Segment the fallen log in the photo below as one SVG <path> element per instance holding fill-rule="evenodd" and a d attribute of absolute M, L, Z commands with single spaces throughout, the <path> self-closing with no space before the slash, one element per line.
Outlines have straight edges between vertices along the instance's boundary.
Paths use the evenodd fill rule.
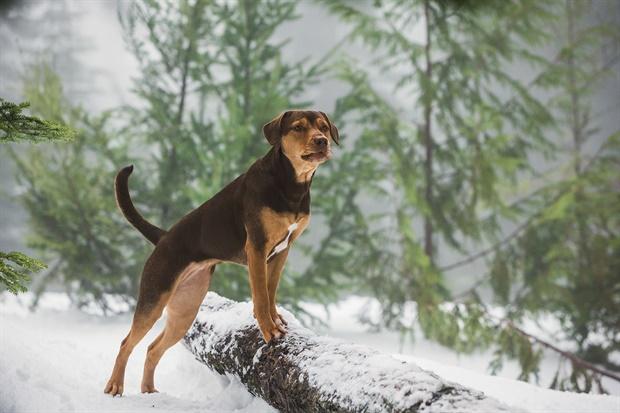
<path fill-rule="evenodd" d="M 318 336 L 303 326 L 286 310 L 278 309 L 288 322 L 288 333 L 282 338 L 265 345 L 259 331 L 249 302 L 237 303 L 210 292 L 203 303 L 195 322 L 185 337 L 184 343 L 197 359 L 219 373 L 236 376 L 252 394 L 259 396 L 283 412 L 411 412 L 516 411 L 507 406 L 476 391 L 455 383 L 450 383 L 412 363 L 401 361 L 365 346 L 350 344 L 333 338 Z"/>

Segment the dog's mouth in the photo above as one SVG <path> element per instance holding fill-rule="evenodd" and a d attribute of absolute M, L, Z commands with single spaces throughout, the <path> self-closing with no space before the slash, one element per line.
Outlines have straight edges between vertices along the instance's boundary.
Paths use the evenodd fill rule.
<path fill-rule="evenodd" d="M 322 162 L 327 160 L 331 157 L 329 151 L 325 150 L 326 151 L 321 151 L 309 153 L 307 154 L 301 155 L 301 157 L 304 161 L 313 162 Z"/>

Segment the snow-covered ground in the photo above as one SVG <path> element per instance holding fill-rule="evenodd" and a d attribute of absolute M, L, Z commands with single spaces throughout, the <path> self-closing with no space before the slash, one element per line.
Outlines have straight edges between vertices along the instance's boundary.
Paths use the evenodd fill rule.
<path fill-rule="evenodd" d="M 0 296 L 0 412 L 147 412 L 180 411 L 191 412 L 274 412 L 268 404 L 248 393 L 242 385 L 233 378 L 220 376 L 194 360 L 191 354 L 180 344 L 166 353 L 158 368 L 155 382 L 162 393 L 142 395 L 139 387 L 146 347 L 162 328 L 161 321 L 135 350 L 128 364 L 125 383 L 125 396 L 116 399 L 102 393 L 110 372 L 119 342 L 127 334 L 131 315 L 107 318 L 86 314 L 69 308 L 68 300 L 60 294 L 46 294 L 37 313 L 27 312 L 29 297 L 4 294 Z M 356 320 L 356 313 L 366 300 L 354 296 L 332 307 L 327 334 L 360 344 L 366 344 L 392 354 L 398 358 L 413 362 L 445 378 L 482 391 L 510 405 L 534 412 L 620 412 L 620 397 L 563 393 L 501 377 L 494 377 L 484 374 L 490 356 L 486 354 L 459 356 L 448 350 L 423 340 L 417 340 L 415 345 L 401 345 L 397 335 L 390 333 L 370 333 Z M 509 366 L 502 374 L 512 377 L 516 376 L 516 366 Z M 543 377 L 553 365 L 552 360 L 543 364 Z M 307 306 L 318 315 L 326 316 L 319 307 Z M 617 395 L 618 388 L 610 388 Z"/>

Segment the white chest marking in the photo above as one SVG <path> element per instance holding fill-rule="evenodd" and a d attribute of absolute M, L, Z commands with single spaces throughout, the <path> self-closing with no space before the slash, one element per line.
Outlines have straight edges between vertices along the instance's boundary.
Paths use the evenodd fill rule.
<path fill-rule="evenodd" d="M 298 223 L 292 223 L 288 228 L 288 232 L 285 238 L 278 244 L 277 244 L 267 258 L 268 261 L 271 258 L 275 255 L 285 250 L 288 246 L 289 240 L 292 233 L 297 229 L 298 225 Z"/>

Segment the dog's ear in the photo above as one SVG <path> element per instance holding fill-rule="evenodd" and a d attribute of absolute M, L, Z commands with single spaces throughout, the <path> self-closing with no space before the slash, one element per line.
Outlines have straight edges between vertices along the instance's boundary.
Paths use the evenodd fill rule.
<path fill-rule="evenodd" d="M 289 111 L 285 111 L 275 118 L 263 126 L 263 133 L 268 142 L 272 145 L 275 145 L 281 137 L 282 133 L 282 123 L 285 117 L 292 113 Z"/>
<path fill-rule="evenodd" d="M 339 133 L 337 127 L 333 124 L 329 118 L 325 113 L 321 111 L 320 114 L 324 117 L 328 124 L 330 129 L 330 134 L 334 142 L 338 145 L 339 145 Z"/>

